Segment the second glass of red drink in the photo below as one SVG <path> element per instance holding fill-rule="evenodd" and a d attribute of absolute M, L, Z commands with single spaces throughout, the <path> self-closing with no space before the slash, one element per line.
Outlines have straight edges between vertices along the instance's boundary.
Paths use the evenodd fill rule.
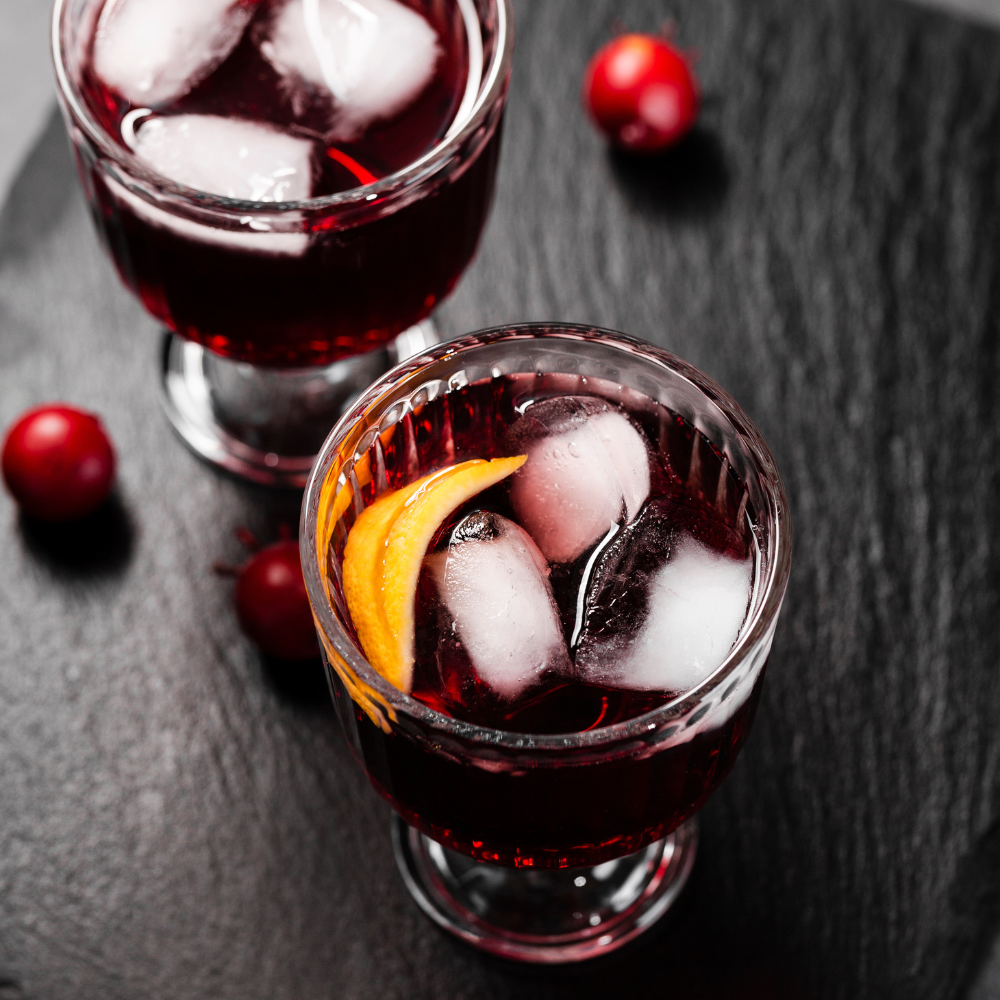
<path fill-rule="evenodd" d="M 123 282 L 170 332 L 161 351 L 166 412 L 183 439 L 201 456 L 239 475 L 264 483 L 302 487 L 319 446 L 347 402 L 388 366 L 437 340 L 429 315 L 455 285 L 475 252 L 492 197 L 513 46 L 510 0 L 56 0 L 52 34 L 59 93 L 92 217 Z"/>

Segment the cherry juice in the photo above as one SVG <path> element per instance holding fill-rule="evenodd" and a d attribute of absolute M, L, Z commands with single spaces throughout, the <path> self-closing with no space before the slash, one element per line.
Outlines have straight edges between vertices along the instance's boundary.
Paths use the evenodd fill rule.
<path fill-rule="evenodd" d="M 428 567 L 473 510 L 514 520 L 519 513 L 506 480 L 456 510 L 436 534 L 422 573 L 416 601 L 417 632 L 413 699 L 460 722 L 446 736 L 411 717 L 381 724 L 355 702 L 336 668 L 329 671 L 337 707 L 358 757 L 376 787 L 406 821 L 447 846 L 478 859 L 514 866 L 569 867 L 592 865 L 633 852 L 671 832 L 699 808 L 728 773 L 753 721 L 765 664 L 752 671 L 731 700 L 682 733 L 653 738 L 640 717 L 684 693 L 678 688 L 639 689 L 584 677 L 579 670 L 545 675 L 515 699 L 499 697 L 481 680 L 441 615 L 441 602 Z M 366 504 L 387 486 L 396 489 L 428 473 L 470 458 L 488 459 L 518 453 L 509 436 L 528 406 L 562 397 L 595 400 L 627 416 L 649 451 L 651 470 L 648 496 L 633 522 L 640 527 L 622 553 L 601 556 L 594 546 L 570 562 L 550 566 L 549 573 L 568 650 L 580 663 L 582 589 L 597 587 L 607 559 L 617 559 L 599 614 L 588 616 L 583 631 L 634 627 L 657 531 L 681 532 L 715 555 L 754 564 L 755 543 L 747 493 L 717 449 L 684 419 L 646 396 L 600 380 L 555 374 L 503 376 L 449 391 L 411 413 L 373 445 L 369 463 L 380 472 L 362 490 Z M 575 739 L 630 720 L 636 724 L 621 738 L 606 743 Z M 348 511 L 335 531 L 330 560 L 339 561 L 355 513 Z M 472 726 L 509 734 L 485 754 Z M 335 570 L 329 580 L 336 610 L 353 635 Z M 543 738 L 561 735 L 575 741 L 571 748 Z"/>
<path fill-rule="evenodd" d="M 499 109 L 464 152 L 466 161 L 413 198 L 394 202 L 390 194 L 345 204 L 301 206 L 279 220 L 265 212 L 239 217 L 212 209 L 212 198 L 189 201 L 138 194 L 149 186 L 112 170 L 82 141 L 74 144 L 98 229 L 123 281 L 166 327 L 220 355 L 258 365 L 285 368 L 325 364 L 380 346 L 425 317 L 451 291 L 476 249 L 492 195 L 500 138 Z M 115 6 L 148 4 L 147 17 L 155 22 L 159 5 L 148 0 L 104 0 L 86 44 L 75 82 L 90 113 L 114 143 L 143 157 L 136 139 L 153 122 L 224 119 L 252 124 L 308 144 L 306 179 L 289 198 L 277 184 L 257 202 L 297 202 L 341 194 L 399 172 L 439 146 L 465 118 L 480 83 L 482 54 L 473 57 L 481 29 L 470 1 L 390 0 L 420 18 L 435 40 L 433 71 L 414 96 L 391 114 L 370 116 L 352 128 L 338 127 L 335 99 L 315 76 L 280 63 L 273 53 L 284 19 L 311 0 L 241 0 L 229 6 L 241 12 L 239 39 L 219 64 L 176 98 L 143 101 L 102 78 L 99 41 L 103 23 L 116 15 Z M 156 172 L 212 195 L 225 193 L 160 170 Z"/>

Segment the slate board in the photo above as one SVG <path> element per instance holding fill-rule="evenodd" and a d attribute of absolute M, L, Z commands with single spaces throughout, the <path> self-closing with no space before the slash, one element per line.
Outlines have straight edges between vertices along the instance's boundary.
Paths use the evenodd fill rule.
<path fill-rule="evenodd" d="M 701 857 L 683 904 L 644 941 L 612 958 L 570 970 L 538 971 L 484 958 L 438 933 L 409 900 L 391 860 L 386 808 L 367 786 L 336 727 L 319 671 L 263 663 L 236 629 L 229 582 L 212 574 L 212 563 L 243 558 L 232 529 L 246 525 L 266 540 L 296 518 L 297 502 L 244 488 L 199 465 L 171 435 L 156 403 L 156 327 L 119 285 L 96 243 L 56 118 L 25 165 L 0 220 L 0 426 L 40 400 L 67 399 L 101 411 L 120 449 L 119 497 L 76 535 L 31 526 L 0 495 L 0 998 L 165 998 L 513 998 L 682 997 L 965 998 L 1000 928 L 1000 575 L 998 467 L 1000 344 L 1000 38 L 991 31 L 887 0 L 519 0 L 519 42 L 496 207 L 477 262 L 438 318 L 449 335 L 495 323 L 545 318 L 594 322 L 651 339 L 697 364 L 733 392 L 762 428 L 787 479 L 796 536 L 795 566 L 753 737 L 728 782 L 703 812 Z M 588 56 L 620 22 L 650 31 L 673 15 L 681 44 L 697 49 L 706 102 L 699 131 L 669 156 L 642 164 L 608 153 L 578 110 L 578 83 Z"/>

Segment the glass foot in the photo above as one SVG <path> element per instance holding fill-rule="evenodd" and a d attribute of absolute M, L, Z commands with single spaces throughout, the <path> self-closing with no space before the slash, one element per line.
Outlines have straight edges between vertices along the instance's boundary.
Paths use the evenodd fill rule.
<path fill-rule="evenodd" d="M 689 820 L 669 836 L 632 855 L 589 868 L 554 870 L 513 869 L 475 861 L 448 849 L 415 830 L 394 813 L 392 820 L 392 834 L 396 860 L 408 889 L 423 911 L 438 925 L 473 946 L 505 958 L 536 963 L 561 964 L 592 958 L 613 951 L 647 930 L 676 900 L 690 875 L 697 850 L 697 820 Z"/>
<path fill-rule="evenodd" d="M 164 335 L 161 357 L 161 399 L 169 421 L 186 445 L 200 458 L 243 479 L 269 486 L 303 489 L 317 452 L 342 413 L 358 394 L 392 366 L 440 342 L 435 324 L 430 318 L 401 333 L 390 345 L 328 366 L 291 370 L 265 369 L 220 357 L 167 331 Z"/>

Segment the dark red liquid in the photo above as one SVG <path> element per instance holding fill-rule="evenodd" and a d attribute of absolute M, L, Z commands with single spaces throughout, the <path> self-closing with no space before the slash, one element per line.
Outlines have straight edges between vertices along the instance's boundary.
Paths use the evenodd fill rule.
<path fill-rule="evenodd" d="M 667 834 L 698 809 L 728 772 L 752 722 L 764 670 L 749 693 L 713 724 L 680 741 L 659 743 L 640 725 L 629 738 L 604 747 L 532 750 L 498 745 L 484 754 L 483 745 L 460 735 L 445 735 L 411 718 L 398 720 L 386 731 L 352 701 L 337 673 L 330 670 L 335 699 L 355 751 L 376 786 L 408 822 L 444 844 L 479 859 L 517 866 L 564 867 L 591 865 L 635 851 Z M 517 418 L 517 404 L 556 395 L 598 395 L 622 407 L 646 439 L 655 458 L 648 507 L 659 505 L 700 541 L 722 552 L 742 557 L 750 541 L 745 491 L 717 450 L 689 424 L 655 401 L 604 382 L 561 375 L 502 377 L 450 392 L 403 419 L 389 442 L 372 457 L 372 468 L 384 468 L 389 486 L 400 487 L 423 474 L 472 457 L 491 458 L 506 454 L 505 433 Z M 417 657 L 413 696 L 440 712 L 486 728 L 530 734 L 569 734 L 592 731 L 635 718 L 671 699 L 678 691 L 626 691 L 555 677 L 512 705 L 490 695 L 458 651 L 443 654 L 434 616 L 434 583 L 424 575 L 417 598 Z M 454 513 L 438 534 L 438 545 L 473 506 L 513 515 L 502 483 Z M 552 570 L 552 582 L 562 613 L 579 583 L 576 563 Z M 353 513 L 348 511 L 335 536 L 334 557 L 340 558 Z M 345 619 L 342 595 L 331 577 L 335 603 Z M 372 499 L 378 486 L 371 485 L 365 499 Z"/>
<path fill-rule="evenodd" d="M 525 766 L 524 756 L 497 749 L 488 769 L 469 762 L 473 750 L 459 738 L 444 739 L 420 732 L 417 724 L 398 725 L 387 735 L 353 701 L 334 670 L 330 672 L 336 708 L 356 756 L 378 792 L 410 824 L 442 844 L 476 859 L 516 867 L 560 868 L 590 866 L 635 852 L 668 834 L 699 810 L 728 774 L 752 726 L 763 678 L 762 672 L 750 696 L 721 728 L 700 732 L 687 742 L 652 752 L 639 741 L 606 756 L 578 751 L 561 754 L 556 764 L 539 752 L 534 765 Z"/>
<path fill-rule="evenodd" d="M 304 209 L 297 231 L 307 235 L 302 249 L 293 254 L 272 252 L 264 242 L 246 248 L 193 234 L 192 225 L 245 234 L 239 220 L 165 202 L 158 205 L 183 223 L 179 226 L 154 218 L 110 180 L 94 150 L 75 136 L 78 161 L 97 226 L 124 283 L 140 298 L 147 310 L 175 332 L 223 356 L 265 366 L 296 367 L 329 363 L 380 346 L 425 317 L 449 294 L 474 254 L 492 196 L 499 147 L 501 104 L 482 131 L 468 144 L 466 169 L 451 172 L 400 209 L 382 199 L 356 206 Z M 151 109 L 158 114 L 213 114 L 268 122 L 313 140 L 313 197 L 345 191 L 404 168 L 439 143 L 451 125 L 465 91 L 469 62 L 467 30 L 455 3 L 405 0 L 435 28 L 441 50 L 432 79 L 418 97 L 392 120 L 376 122 L 349 143 L 329 141 L 329 100 L 291 100 L 278 75 L 256 46 L 278 2 L 256 0 L 254 18 L 237 47 L 213 73 L 180 99 Z M 122 145 L 121 121 L 133 106 L 98 80 L 87 57 L 78 84 L 91 111 L 113 140 Z"/>

